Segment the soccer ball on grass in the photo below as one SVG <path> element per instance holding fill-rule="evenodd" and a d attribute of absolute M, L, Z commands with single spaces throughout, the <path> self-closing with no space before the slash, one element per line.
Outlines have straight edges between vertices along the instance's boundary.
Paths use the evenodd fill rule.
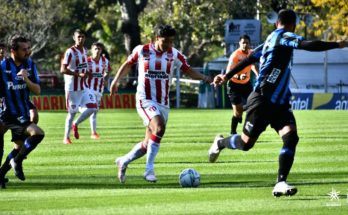
<path fill-rule="evenodd" d="M 182 187 L 198 187 L 200 184 L 200 175 L 195 169 L 191 168 L 187 168 L 182 171 L 179 176 L 179 182 Z"/>

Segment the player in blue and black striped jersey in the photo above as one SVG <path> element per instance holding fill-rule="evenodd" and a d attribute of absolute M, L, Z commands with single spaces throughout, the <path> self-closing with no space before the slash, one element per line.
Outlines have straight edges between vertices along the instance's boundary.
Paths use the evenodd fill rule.
<path fill-rule="evenodd" d="M 30 112 L 31 106 L 29 98 L 30 93 L 40 94 L 41 89 L 39 83 L 39 78 L 35 64 L 29 59 L 30 51 L 30 44 L 29 40 L 22 36 L 17 35 L 11 38 L 11 57 L 1 62 L 0 71 L 0 87 L 1 109 L 0 118 L 6 128 L 11 130 L 12 134 L 12 141 L 21 147 L 16 147 L 10 152 L 0 170 L 0 185 L 5 188 L 4 180 L 5 174 L 13 167 L 16 176 L 21 180 L 25 180 L 22 165 L 23 159 L 41 142 L 44 137 L 44 133 L 42 129 L 30 121 Z"/>
<path fill-rule="evenodd" d="M 343 48 L 348 46 L 348 42 L 344 41 L 333 42 L 313 41 L 307 41 L 302 37 L 293 33 L 296 26 L 296 15 L 294 11 L 290 10 L 281 10 L 278 15 L 278 19 L 276 24 L 277 29 L 272 32 L 261 46 L 257 47 L 250 56 L 239 63 L 231 70 L 224 75 L 219 75 L 214 78 L 213 85 L 219 85 L 227 81 L 235 74 L 249 64 L 260 61 L 259 76 L 252 92 L 248 98 L 247 103 L 247 113 L 242 135 L 235 135 L 225 138 L 218 134 L 209 150 L 209 161 L 215 163 L 222 149 L 227 148 L 247 151 L 253 147 L 259 136 L 266 128 L 269 124 L 277 132 L 282 139 L 283 143 L 279 157 L 279 165 L 277 181 L 272 193 L 275 196 L 288 195 L 290 196 L 296 194 L 297 188 L 286 183 L 287 178 L 293 163 L 297 144 L 299 140 L 297 133 L 296 123 L 295 118 L 291 110 L 290 101 L 291 94 L 289 84 L 293 58 L 293 49 L 301 49 L 311 51 L 323 51 L 336 48 Z"/>

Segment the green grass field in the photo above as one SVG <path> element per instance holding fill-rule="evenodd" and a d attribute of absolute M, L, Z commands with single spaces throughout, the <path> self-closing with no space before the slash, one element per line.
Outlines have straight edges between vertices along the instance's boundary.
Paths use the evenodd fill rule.
<path fill-rule="evenodd" d="M 294 197 L 274 198 L 271 194 L 276 177 L 278 165 L 277 160 L 282 143 L 276 133 L 270 127 L 263 133 L 254 148 L 248 152 L 224 150 L 221 154 L 217 163 L 212 164 L 207 162 L 207 152 L 216 134 L 228 134 L 231 115 L 231 110 L 178 110 L 172 109 L 170 115 L 166 134 L 161 143 L 161 148 L 156 160 L 155 170 L 159 181 L 154 184 L 147 183 L 142 177 L 145 166 L 145 158 L 140 159 L 129 165 L 126 184 L 120 184 L 116 177 L 117 172 L 114 159 L 129 151 L 133 145 L 143 138 L 144 128 L 135 110 L 102 110 L 97 121 L 101 140 L 91 140 L 88 120 L 79 126 L 80 140 L 74 140 L 72 145 L 62 144 L 66 112 L 40 112 L 40 125 L 46 132 L 45 139 L 23 164 L 27 180 L 23 182 L 18 180 L 11 171 L 7 174 L 10 180 L 6 189 L 0 190 L 0 214 L 166 214 L 170 215 L 175 214 L 294 214 L 348 214 L 348 111 L 295 111 L 300 139 L 294 165 L 288 181 L 298 187 L 299 191 Z M 178 183 L 178 176 L 181 170 L 190 167 L 194 168 L 201 173 L 201 185 L 197 188 L 181 188 Z M 6 137 L 5 154 L 7 154 L 12 146 L 7 133 Z M 339 192 L 339 199 L 331 199 L 329 194 L 333 190 Z"/>

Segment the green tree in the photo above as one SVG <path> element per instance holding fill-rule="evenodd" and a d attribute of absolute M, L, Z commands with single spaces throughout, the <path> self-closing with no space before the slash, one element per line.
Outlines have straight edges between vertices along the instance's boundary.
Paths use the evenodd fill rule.
<path fill-rule="evenodd" d="M 159 24 L 171 24 L 177 31 L 177 37 L 175 46 L 184 53 L 192 66 L 202 66 L 204 62 L 221 55 L 225 52 L 222 46 L 224 43 L 224 24 L 227 19 L 238 18 L 250 18 L 256 16 L 256 1 L 248 0 L 235 1 L 231 0 L 225 1 L 219 0 L 215 1 L 205 0 L 175 0 L 171 1 L 161 0 L 153 0 L 145 10 L 140 19 L 140 25 L 142 29 L 144 41 L 149 41 L 154 38 L 154 29 Z M 243 7 L 243 13 L 239 8 Z"/>

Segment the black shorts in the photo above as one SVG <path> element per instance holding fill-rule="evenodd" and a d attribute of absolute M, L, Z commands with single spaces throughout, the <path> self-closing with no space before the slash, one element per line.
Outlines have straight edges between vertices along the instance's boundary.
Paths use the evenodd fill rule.
<path fill-rule="evenodd" d="M 28 103 L 30 111 L 31 110 L 36 109 L 36 107 L 32 101 L 29 101 Z"/>
<path fill-rule="evenodd" d="M 23 123 L 20 123 L 16 121 L 9 121 L 7 122 L 3 122 L 3 123 L 6 128 L 6 129 L 10 129 L 12 134 L 12 138 L 11 141 L 13 142 L 20 141 L 24 141 L 28 136 L 25 132 L 26 128 L 32 123 L 28 121 Z"/>
<path fill-rule="evenodd" d="M 282 128 L 287 125 L 292 125 L 296 126 L 296 121 L 291 108 L 290 104 L 284 105 L 277 105 L 272 103 L 267 99 L 258 93 L 253 91 L 248 99 L 247 104 L 247 113 L 245 122 L 243 128 L 243 132 L 250 137 L 257 138 L 267 127 L 269 125 L 278 132 Z"/>
<path fill-rule="evenodd" d="M 237 84 L 230 81 L 229 81 L 227 85 L 228 90 L 228 94 L 230 101 L 232 105 L 236 105 L 244 103 L 245 104 L 250 93 L 252 92 L 253 88 L 250 82 L 246 84 Z"/>

